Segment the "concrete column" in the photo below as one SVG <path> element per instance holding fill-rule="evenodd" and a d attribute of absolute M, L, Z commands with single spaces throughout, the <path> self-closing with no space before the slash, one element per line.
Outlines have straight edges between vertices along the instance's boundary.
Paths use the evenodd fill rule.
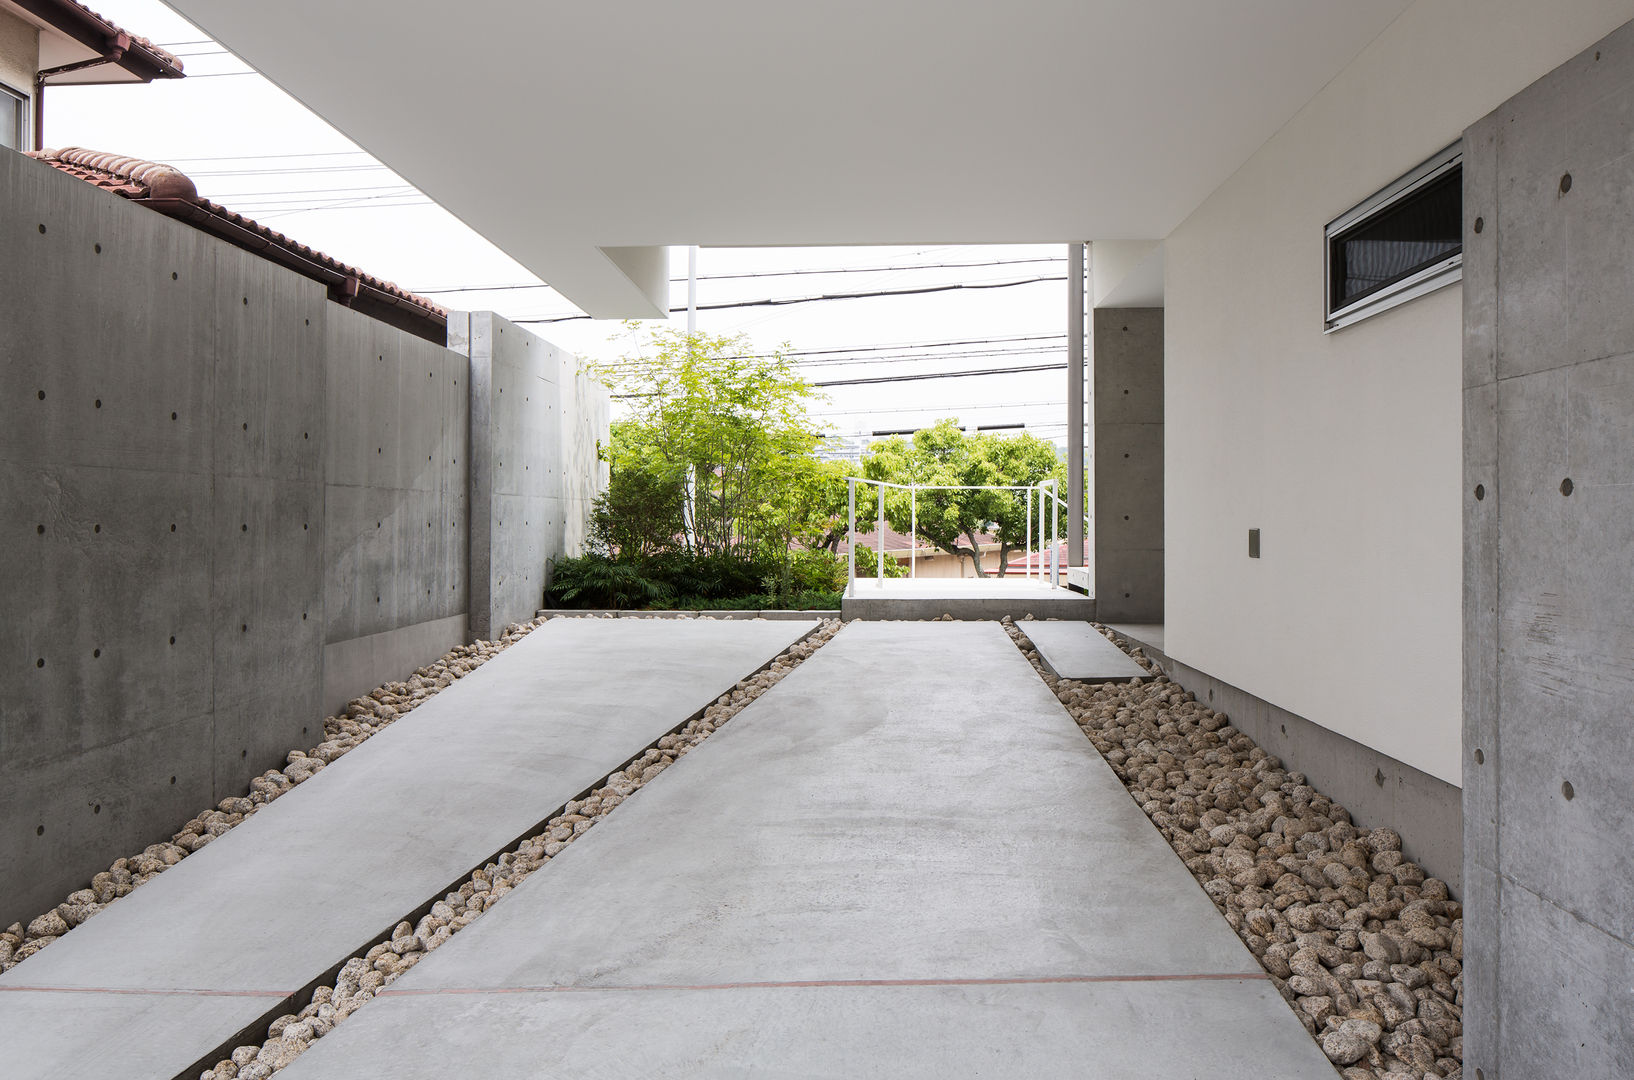
<path fill-rule="evenodd" d="M 1103 621 L 1162 622 L 1164 606 L 1163 441 L 1163 308 L 1102 308 L 1093 313 L 1094 484 L 1095 555 L 1094 570 L 1097 617 Z"/>
<path fill-rule="evenodd" d="M 1085 257 L 1086 245 L 1080 241 L 1068 244 L 1068 307 L 1067 318 L 1068 340 L 1067 377 L 1068 503 L 1068 566 L 1081 566 L 1084 562 L 1084 483 L 1085 411 L 1084 404 L 1085 320 L 1084 313 Z"/>
<path fill-rule="evenodd" d="M 1634 741 L 1628 707 L 1634 631 L 1634 320 L 1628 303 L 1634 230 L 1625 198 L 1634 181 L 1624 118 L 1634 111 L 1634 24 L 1629 24 L 1540 80 L 1464 133 L 1464 481 L 1462 493 L 1464 543 L 1464 1075 L 1500 1080 L 1569 1072 L 1584 1076 L 1629 1075 L 1634 1051 L 1634 911 L 1634 784 L 1630 780 Z"/>

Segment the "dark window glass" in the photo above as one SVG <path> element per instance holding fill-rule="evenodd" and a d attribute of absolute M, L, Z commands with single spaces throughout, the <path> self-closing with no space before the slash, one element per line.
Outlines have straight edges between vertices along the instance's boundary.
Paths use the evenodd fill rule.
<path fill-rule="evenodd" d="M 1329 239 L 1330 311 L 1338 310 L 1401 281 L 1460 252 L 1462 220 L 1461 199 L 1461 164 L 1406 196 Z"/>

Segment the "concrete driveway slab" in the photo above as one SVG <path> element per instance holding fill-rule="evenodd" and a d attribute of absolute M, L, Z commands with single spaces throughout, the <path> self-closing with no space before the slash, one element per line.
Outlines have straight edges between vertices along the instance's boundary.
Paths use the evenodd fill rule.
<path fill-rule="evenodd" d="M 0 977 L 0 1030 L 4 1032 L 7 1080 L 95 1074 L 91 1066 L 111 1046 L 141 1041 L 159 1048 L 144 1076 L 173 1077 L 263 1016 L 277 1015 L 284 1000 L 537 826 L 560 807 L 815 628 L 814 622 L 553 620 L 248 820 Z M 59 1022 L 40 1026 L 31 1021 L 43 1002 L 55 1006 Z"/>
<path fill-rule="evenodd" d="M 480 1046 L 497 1047 L 539 1076 L 933 1076 L 1098 1075 L 1086 1062 L 1106 1064 L 1104 1075 L 1188 1076 L 1331 1077 L 1331 1067 L 1180 862 L 1000 628 L 992 623 L 855 623 L 597 828 L 596 842 L 573 846 L 295 1062 L 289 1080 L 349 1077 L 374 1069 L 411 1077 L 456 1069 Z"/>

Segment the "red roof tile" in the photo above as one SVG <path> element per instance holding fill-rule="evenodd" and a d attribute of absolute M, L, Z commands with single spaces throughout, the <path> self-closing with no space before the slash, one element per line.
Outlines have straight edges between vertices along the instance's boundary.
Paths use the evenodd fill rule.
<path fill-rule="evenodd" d="M 330 257 L 199 195 L 192 180 L 173 166 L 79 148 L 30 152 L 29 156 L 95 186 L 188 223 L 328 286 L 330 299 L 441 344 L 446 341 L 447 311 L 432 302 Z"/>

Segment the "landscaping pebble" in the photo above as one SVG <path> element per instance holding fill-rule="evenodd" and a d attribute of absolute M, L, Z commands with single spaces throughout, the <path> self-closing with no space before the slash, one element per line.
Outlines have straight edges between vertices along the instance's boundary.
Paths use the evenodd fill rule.
<path fill-rule="evenodd" d="M 1462 910 L 1443 883 L 1403 856 L 1401 836 L 1391 828 L 1360 829 L 1346 811 L 1230 725 L 1228 717 L 1200 704 L 1145 656 L 1100 628 L 1152 674 L 1151 680 L 1094 684 L 1057 679 L 1045 669 L 1020 624 L 1005 618 L 1004 626 L 1157 828 L 1163 833 L 1345 1080 L 1420 1080 L 1462 1077 Z"/>
<path fill-rule="evenodd" d="M 765 669 L 741 681 L 674 734 L 666 734 L 620 769 L 606 776 L 586 799 L 569 802 L 537 833 L 504 852 L 434 904 L 418 922 L 401 921 L 389 939 L 344 962 L 333 985 L 319 986 L 299 1013 L 283 1015 L 270 1024 L 264 1042 L 236 1047 L 232 1054 L 200 1074 L 200 1080 L 264 1080 L 296 1058 L 316 1040 L 472 922 L 636 792 L 659 775 L 798 666 L 840 630 L 840 619 L 827 619 L 813 633 L 777 656 Z"/>

